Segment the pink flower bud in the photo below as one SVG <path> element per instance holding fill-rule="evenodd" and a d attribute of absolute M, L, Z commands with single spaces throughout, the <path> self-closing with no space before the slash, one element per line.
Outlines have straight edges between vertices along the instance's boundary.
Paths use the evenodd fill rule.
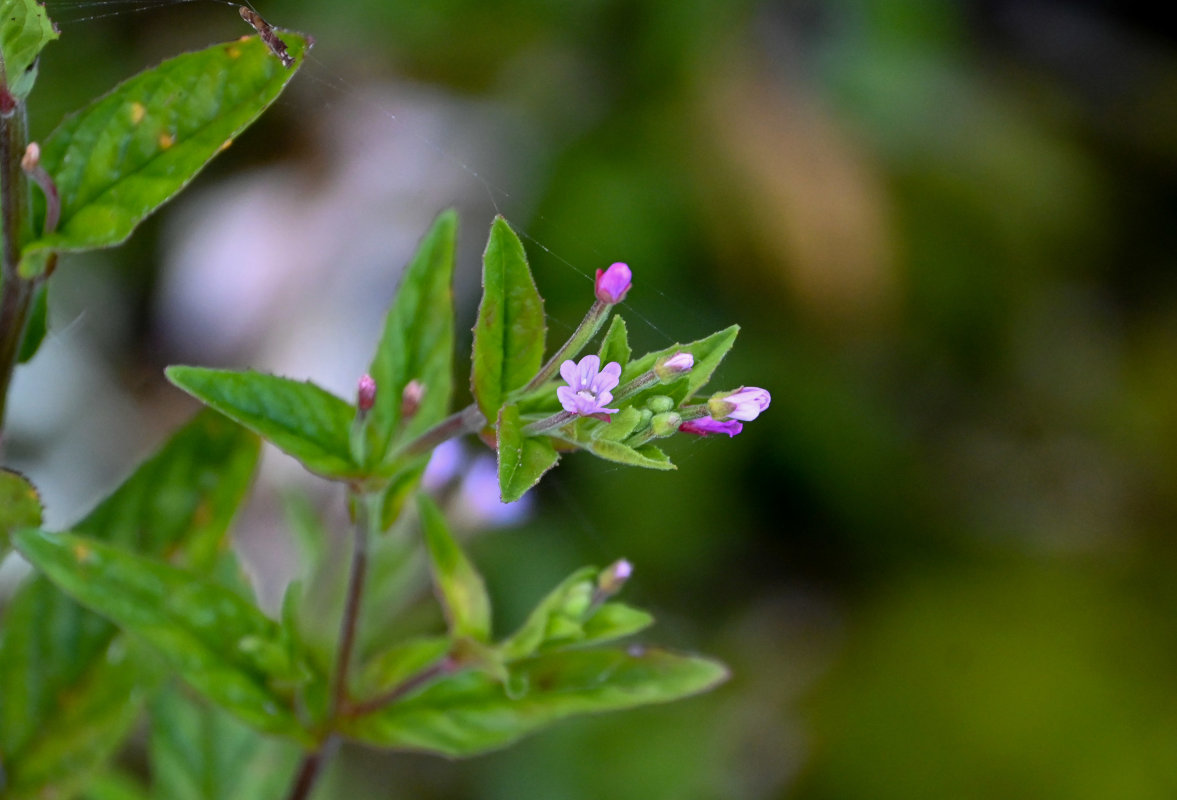
<path fill-rule="evenodd" d="M 595 288 L 595 296 L 600 301 L 611 305 L 622 302 L 625 296 L 632 286 L 632 274 L 630 269 L 625 263 L 617 262 L 604 271 L 598 269 L 596 273 Z"/>
<path fill-rule="evenodd" d="M 401 414 L 404 419 L 412 418 L 420 407 L 424 392 L 424 386 L 417 380 L 412 378 L 406 386 L 402 394 Z"/>
<path fill-rule="evenodd" d="M 690 353 L 680 352 L 659 360 L 654 367 L 655 372 L 661 382 L 667 383 L 688 372 L 693 368 L 694 358 Z"/>
<path fill-rule="evenodd" d="M 377 388 L 375 381 L 370 375 L 365 374 L 358 380 L 357 403 L 357 407 L 361 413 L 365 413 L 371 410 L 374 405 Z"/>
<path fill-rule="evenodd" d="M 708 402 L 708 409 L 713 417 L 717 419 L 732 419 L 744 421 L 752 421 L 762 412 L 768 408 L 771 400 L 769 392 L 761 388 L 755 387 L 746 387 L 727 394 L 719 394 L 712 397 Z"/>

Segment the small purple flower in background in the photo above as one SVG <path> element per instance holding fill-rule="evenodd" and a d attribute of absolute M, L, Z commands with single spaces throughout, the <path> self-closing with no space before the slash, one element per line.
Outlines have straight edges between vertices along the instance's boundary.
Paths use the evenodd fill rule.
<path fill-rule="evenodd" d="M 599 357 L 595 355 L 587 355 L 578 364 L 570 360 L 564 361 L 560 369 L 560 374 L 569 385 L 557 388 L 557 395 L 564 409 L 568 412 L 582 416 L 617 413 L 619 409 L 605 407 L 613 398 L 611 391 L 619 384 L 621 369 L 619 362 L 610 362 L 601 370 Z"/>
<path fill-rule="evenodd" d="M 741 433 L 743 426 L 741 422 L 733 420 L 721 421 L 708 417 L 703 417 L 682 423 L 678 430 L 681 432 L 685 432 L 703 436 L 714 434 L 727 434 L 730 438 Z"/>
<path fill-rule="evenodd" d="M 599 269 L 596 271 L 595 294 L 599 301 L 612 305 L 622 302 L 626 294 L 632 286 L 632 273 L 626 263 L 616 262 L 607 269 L 603 271 Z"/>
<path fill-rule="evenodd" d="M 769 407 L 771 399 L 769 391 L 756 387 L 745 387 L 728 394 L 714 396 L 708 402 L 708 408 L 713 417 L 720 419 L 732 419 L 744 421 L 751 421 L 756 419 L 758 415 Z"/>

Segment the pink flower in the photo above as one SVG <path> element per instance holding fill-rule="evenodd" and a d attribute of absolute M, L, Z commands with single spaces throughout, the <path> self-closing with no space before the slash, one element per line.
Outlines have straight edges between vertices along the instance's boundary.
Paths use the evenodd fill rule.
<path fill-rule="evenodd" d="M 595 294 L 598 300 L 611 305 L 622 302 L 626 294 L 632 286 L 632 274 L 630 269 L 625 263 L 616 262 L 606 270 L 597 269 L 595 284 Z"/>
<path fill-rule="evenodd" d="M 721 421 L 708 417 L 704 417 L 684 422 L 679 426 L 679 431 L 703 436 L 721 433 L 733 437 L 741 432 L 743 426 L 741 422 L 733 420 Z"/>
<path fill-rule="evenodd" d="M 769 407 L 771 399 L 769 391 L 756 387 L 745 387 L 725 395 L 721 394 L 713 397 L 708 401 L 708 408 L 714 418 L 721 419 L 732 419 L 744 421 L 753 421 L 758 415 Z"/>
<path fill-rule="evenodd" d="M 569 385 L 557 388 L 557 395 L 564 409 L 568 412 L 583 416 L 591 416 L 600 414 L 617 413 L 619 409 L 605 407 L 613 398 L 611 390 L 618 385 L 622 369 L 618 362 L 610 362 L 601 370 L 599 357 L 595 355 L 587 355 L 578 364 L 570 360 L 564 361 L 560 369 L 560 374 Z"/>

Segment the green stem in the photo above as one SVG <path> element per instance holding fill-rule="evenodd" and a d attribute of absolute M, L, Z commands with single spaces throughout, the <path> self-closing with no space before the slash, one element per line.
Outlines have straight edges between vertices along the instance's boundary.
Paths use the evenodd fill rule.
<path fill-rule="evenodd" d="M 20 163 L 26 144 L 24 106 L 13 101 L 14 105 L 8 113 L 0 113 L 0 437 L 2 433 L 8 391 L 17 360 L 35 283 L 19 276 L 21 244 L 27 218 L 29 198 L 27 179 Z M 11 100 L 7 87 L 0 81 L 0 93 Z"/>
<path fill-rule="evenodd" d="M 597 299 L 578 327 L 562 347 L 553 354 L 549 360 L 518 394 L 525 394 L 541 386 L 557 373 L 561 364 L 571 356 L 577 355 L 599 330 L 610 313 L 612 305 Z"/>

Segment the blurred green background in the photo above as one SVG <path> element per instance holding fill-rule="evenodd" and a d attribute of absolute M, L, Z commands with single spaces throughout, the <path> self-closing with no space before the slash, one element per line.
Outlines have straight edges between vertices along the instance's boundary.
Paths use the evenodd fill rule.
<path fill-rule="evenodd" d="M 397 271 L 432 215 L 453 202 L 464 212 L 460 298 L 472 323 L 480 247 L 496 209 L 526 237 L 554 340 L 568 333 L 586 309 L 592 270 L 626 259 L 637 277 L 624 314 L 639 350 L 697 338 L 736 321 L 744 329 L 715 386 L 761 385 L 773 392 L 773 407 L 735 439 L 673 441 L 676 474 L 626 472 L 587 457 L 569 458 L 541 487 L 529 521 L 473 540 L 506 626 L 571 568 L 628 556 L 638 567 L 627 596 L 660 617 L 651 638 L 727 660 L 734 678 L 712 694 L 667 707 L 567 723 L 505 752 L 460 763 L 347 749 L 317 796 L 513 800 L 886 800 L 890 798 L 1169 798 L 1177 796 L 1177 227 L 1177 54 L 1173 24 L 1109 2 L 629 0 L 273 0 L 257 6 L 271 22 L 315 35 L 314 57 L 269 114 L 121 250 L 63 262 L 54 287 L 55 334 L 24 380 L 28 397 L 70 374 L 89 375 L 82 400 L 15 404 L 9 452 L 45 480 L 63 518 L 192 409 L 162 381 L 161 366 L 177 361 L 248 364 L 348 387 L 364 366 Z M 44 136 L 64 113 L 160 58 L 250 32 L 231 9 L 216 3 L 48 3 L 64 34 L 45 53 L 30 113 L 34 136 Z M 263 585 L 285 558 L 280 527 L 264 527 L 243 542 Z M 200 253 L 222 292 L 188 318 L 175 298 L 202 276 Z M 321 234 L 315 258 L 274 259 L 275 248 L 313 228 Z"/>

